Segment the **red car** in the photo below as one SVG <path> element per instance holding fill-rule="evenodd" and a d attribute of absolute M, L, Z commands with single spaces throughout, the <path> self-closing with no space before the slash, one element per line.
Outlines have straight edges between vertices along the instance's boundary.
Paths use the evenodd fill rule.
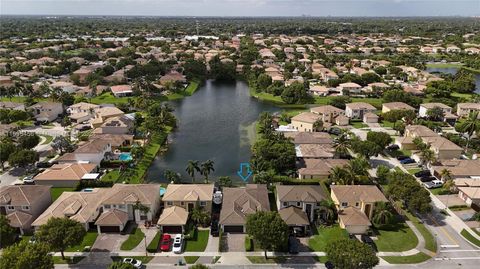
<path fill-rule="evenodd" d="M 161 241 L 161 245 L 160 247 L 161 251 L 169 251 L 171 247 L 171 236 L 168 234 L 163 234 Z"/>

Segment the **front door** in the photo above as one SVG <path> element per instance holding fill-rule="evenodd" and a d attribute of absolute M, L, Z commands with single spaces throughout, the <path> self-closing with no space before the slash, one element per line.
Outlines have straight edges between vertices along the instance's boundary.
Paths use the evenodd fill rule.
<path fill-rule="evenodd" d="M 310 222 L 312 222 L 312 205 L 310 204 L 306 204 L 306 208 L 305 211 L 307 215 Z"/>
<path fill-rule="evenodd" d="M 365 207 L 365 212 L 364 212 L 369 219 L 370 219 L 371 204 L 366 204 Z"/>
<path fill-rule="evenodd" d="M 190 212 L 194 209 L 194 203 L 188 203 L 188 209 L 187 207 L 189 213 Z"/>

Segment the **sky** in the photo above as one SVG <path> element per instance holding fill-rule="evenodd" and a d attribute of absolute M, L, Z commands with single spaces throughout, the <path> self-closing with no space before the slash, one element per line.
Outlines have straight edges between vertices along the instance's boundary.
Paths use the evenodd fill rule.
<path fill-rule="evenodd" d="M 194 0 L 0 0 L 0 15 L 119 15 L 142 16 L 300 16 L 304 15 L 313 16 L 439 16 L 480 16 L 480 0 L 195 0 Z"/>

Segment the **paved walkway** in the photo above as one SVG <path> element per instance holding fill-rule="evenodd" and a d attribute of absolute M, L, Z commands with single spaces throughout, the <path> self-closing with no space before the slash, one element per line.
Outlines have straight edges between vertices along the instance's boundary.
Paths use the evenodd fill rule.
<path fill-rule="evenodd" d="M 219 237 L 213 237 L 210 233 L 208 241 L 205 251 L 206 252 L 217 252 L 219 249 Z"/>

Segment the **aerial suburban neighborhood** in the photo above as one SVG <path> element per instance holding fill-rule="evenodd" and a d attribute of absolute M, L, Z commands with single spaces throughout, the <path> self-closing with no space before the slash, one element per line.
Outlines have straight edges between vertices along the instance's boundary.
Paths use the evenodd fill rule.
<path fill-rule="evenodd" d="M 304 17 L 293 18 L 163 17 L 2 16 L 0 47 L 0 268 L 170 268 L 176 266 L 192 268 L 252 268 L 256 266 L 296 268 L 476 268 L 480 255 L 480 77 L 480 34 L 479 17 L 405 18 L 350 18 Z"/>

